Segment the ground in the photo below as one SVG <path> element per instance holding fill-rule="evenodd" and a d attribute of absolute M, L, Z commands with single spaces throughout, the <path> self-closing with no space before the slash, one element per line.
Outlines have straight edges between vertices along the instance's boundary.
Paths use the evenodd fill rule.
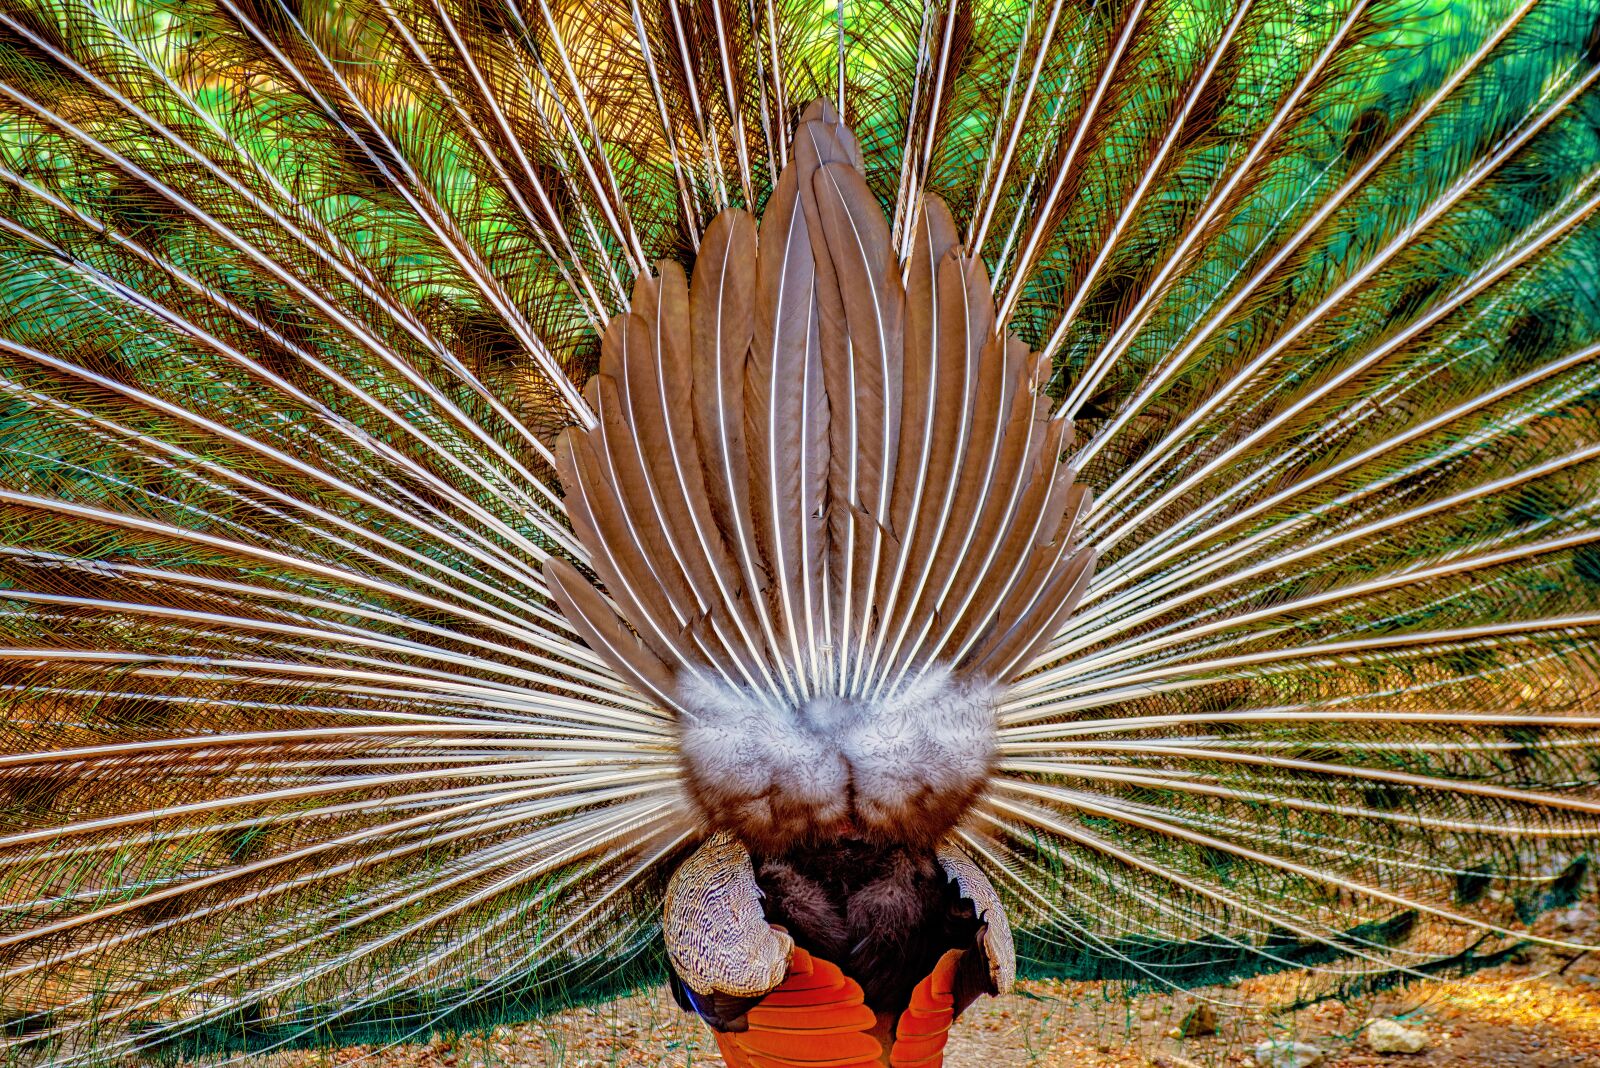
<path fill-rule="evenodd" d="M 1254 1065 L 1250 1051 L 1263 1037 L 1312 1043 L 1325 1053 L 1324 1068 L 1600 1068 L 1600 957 L 1535 949 L 1502 966 L 1459 980 L 1419 984 L 1348 1004 L 1330 1002 L 1291 1014 L 1281 1009 L 1294 987 L 1293 977 L 1265 978 L 1173 996 L 1148 995 L 1130 1000 L 1095 984 L 1026 983 L 1019 994 L 978 1005 L 957 1024 L 947 1056 L 946 1068 L 1217 1068 Z M 701 1025 L 681 1015 L 664 990 L 655 990 L 533 1024 L 500 1029 L 488 1036 L 451 1038 L 384 1051 L 356 1048 L 316 1054 L 285 1054 L 260 1059 L 251 1068 L 317 1068 L 358 1064 L 394 1068 L 720 1068 L 714 1049 Z M 1369 1018 L 1390 1017 L 1428 1034 L 1429 1048 L 1418 1054 L 1376 1054 L 1362 1035 Z M 1581 905 L 1545 919 L 1540 932 L 1590 944 L 1600 941 L 1600 919 L 1594 905 Z M 1216 1035 L 1179 1039 L 1176 1026 L 1201 1000 L 1212 1005 L 1218 1022 Z"/>

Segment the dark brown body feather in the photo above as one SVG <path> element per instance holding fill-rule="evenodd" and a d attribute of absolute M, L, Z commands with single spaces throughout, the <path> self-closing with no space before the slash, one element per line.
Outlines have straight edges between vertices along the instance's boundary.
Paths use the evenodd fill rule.
<path fill-rule="evenodd" d="M 839 965 L 862 985 L 867 1004 L 877 1012 L 898 1014 L 908 1003 L 912 987 L 929 974 L 946 950 L 975 948 L 981 923 L 971 901 L 964 899 L 938 863 L 931 849 L 883 844 L 848 838 L 794 849 L 786 854 L 754 857 L 757 881 L 764 893 L 767 919 L 786 928 L 803 949 Z"/>

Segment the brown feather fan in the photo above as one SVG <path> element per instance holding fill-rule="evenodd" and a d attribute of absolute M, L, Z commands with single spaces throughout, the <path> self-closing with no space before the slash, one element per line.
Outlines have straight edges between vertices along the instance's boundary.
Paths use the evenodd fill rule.
<path fill-rule="evenodd" d="M 992 751 L 990 700 L 1071 612 L 1092 573 L 1092 553 L 1073 544 L 1086 499 L 1063 465 L 1071 429 L 1040 391 L 1048 368 L 1000 330 L 983 265 L 959 247 L 953 222 L 937 197 L 924 198 L 910 260 L 896 261 L 884 215 L 862 177 L 856 141 L 827 103 L 816 102 L 801 117 L 792 154 L 759 224 L 739 209 L 724 210 L 707 228 L 691 281 L 670 261 L 635 285 L 632 307 L 607 328 L 600 373 L 588 386 L 600 425 L 569 430 L 559 453 L 574 526 L 612 603 L 580 587 L 570 564 L 547 567 L 557 600 L 609 664 L 679 713 L 688 781 L 707 824 L 769 851 L 847 835 L 898 843 L 938 841 L 982 789 Z"/>

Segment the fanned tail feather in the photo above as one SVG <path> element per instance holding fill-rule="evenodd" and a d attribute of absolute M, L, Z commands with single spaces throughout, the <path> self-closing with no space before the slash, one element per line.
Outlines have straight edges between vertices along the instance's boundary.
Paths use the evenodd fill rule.
<path fill-rule="evenodd" d="M 202 1055 L 483 1025 L 660 975 L 658 907 L 667 874 L 705 832 L 680 749 L 707 686 L 787 709 L 838 698 L 886 706 L 952 676 L 993 697 L 993 764 L 955 833 L 1008 902 L 1025 969 L 1180 985 L 1284 967 L 1334 989 L 1525 940 L 1537 910 L 1571 898 L 1600 842 L 1600 294 L 1600 20 L 1584 2 L 1220 2 L 658 3 L 3 0 L 0 4 L 0 973 L 0 1048 L 18 1062 L 94 1065 L 162 1046 Z"/>

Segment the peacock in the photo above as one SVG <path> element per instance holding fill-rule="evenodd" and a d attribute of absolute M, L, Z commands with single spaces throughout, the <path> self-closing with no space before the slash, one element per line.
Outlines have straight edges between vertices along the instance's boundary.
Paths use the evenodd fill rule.
<path fill-rule="evenodd" d="M 961 1013 L 1026 975 L 1175 989 L 1288 970 L 1320 998 L 1472 967 L 1528 944 L 1597 950 L 1531 921 L 1587 892 L 1600 817 L 1600 8 L 1581 0 L 0 0 L 0 1042 L 7 1064 L 97 1065 L 408 1039 L 485 1027 L 664 981 L 733 1068 L 936 1066 Z"/>

